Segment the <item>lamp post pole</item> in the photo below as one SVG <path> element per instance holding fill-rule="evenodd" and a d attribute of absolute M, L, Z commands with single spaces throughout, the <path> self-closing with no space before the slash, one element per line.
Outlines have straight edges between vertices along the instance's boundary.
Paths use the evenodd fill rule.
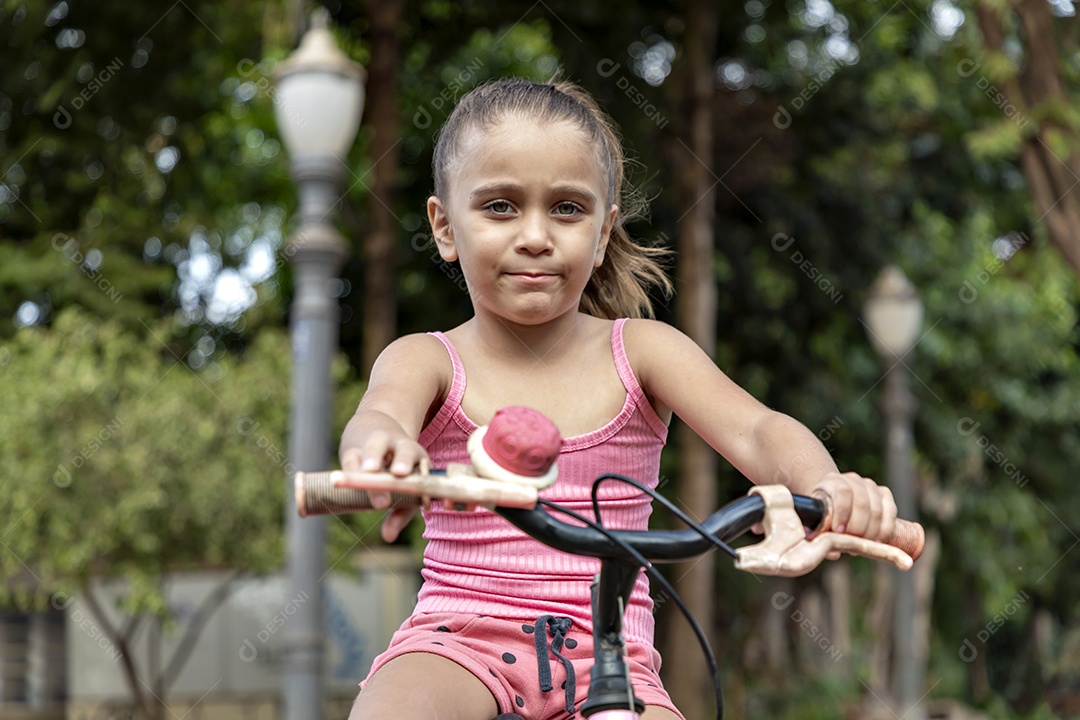
<path fill-rule="evenodd" d="M 329 16 L 324 10 L 316 12 L 298 50 L 281 64 L 275 74 L 277 122 L 291 157 L 291 173 L 299 191 L 298 226 L 284 250 L 293 270 L 294 294 L 290 317 L 293 371 L 288 448 L 291 464 L 299 471 L 322 471 L 331 464 L 330 424 L 332 401 L 331 361 L 338 344 L 338 307 L 332 287 L 347 253 L 345 240 L 332 224 L 333 209 L 340 198 L 344 160 L 357 132 L 363 101 L 363 70 L 340 52 L 328 28 Z M 324 588 L 327 518 L 299 519 L 292 501 L 291 478 L 287 480 L 286 506 L 287 602 L 296 609 L 282 628 L 284 649 L 284 720 L 323 720 Z"/>
<path fill-rule="evenodd" d="M 916 401 L 910 390 L 907 369 L 899 365 L 886 378 L 884 409 L 886 421 L 886 453 L 887 479 L 897 506 L 898 516 L 914 521 L 918 520 L 915 500 L 913 456 L 913 424 L 916 408 Z M 915 647 L 915 623 L 916 605 L 914 573 L 891 567 L 894 589 L 893 635 L 894 639 L 894 662 L 891 683 L 899 714 L 907 714 L 913 720 L 919 720 L 924 717 L 916 705 L 921 699 L 921 685 Z"/>
<path fill-rule="evenodd" d="M 889 266 L 883 270 L 872 288 L 865 312 L 874 347 L 887 370 L 882 407 L 886 431 L 886 479 L 894 498 L 899 516 L 914 521 L 918 520 L 913 461 L 914 441 L 913 426 L 917 404 L 910 390 L 907 367 L 901 361 L 913 348 L 922 323 L 923 308 L 914 288 L 897 266 Z M 897 705 L 896 713 L 912 720 L 926 720 L 921 704 L 923 684 L 920 663 L 916 655 L 916 599 L 914 574 L 890 567 L 893 592 L 892 633 L 893 637 L 893 660 L 889 694 Z"/>
<path fill-rule="evenodd" d="M 295 289 L 290 320 L 294 374 L 292 387 L 289 456 L 297 470 L 310 471 L 327 468 L 330 464 L 329 439 L 329 420 L 332 395 L 330 365 L 338 334 L 338 310 L 329 290 L 330 281 L 336 277 L 346 253 L 344 243 L 339 234 L 325 223 L 305 223 L 302 219 L 300 227 L 285 250 L 291 254 Z M 299 519 L 288 491 L 286 516 L 287 568 L 289 583 L 288 601 L 297 609 L 284 627 L 285 659 L 284 692 L 286 720 L 320 720 L 322 716 L 324 636 L 322 579 L 325 573 L 326 518 Z M 330 197 L 325 206 L 328 210 L 336 198 Z"/>

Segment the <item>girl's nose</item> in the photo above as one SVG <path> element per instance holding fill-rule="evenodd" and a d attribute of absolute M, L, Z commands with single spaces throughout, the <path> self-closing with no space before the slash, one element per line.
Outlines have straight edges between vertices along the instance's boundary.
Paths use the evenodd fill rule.
<path fill-rule="evenodd" d="M 520 252 L 536 255 L 552 253 L 553 244 L 549 226 L 543 213 L 530 213 L 523 218 L 516 242 L 515 249 Z"/>

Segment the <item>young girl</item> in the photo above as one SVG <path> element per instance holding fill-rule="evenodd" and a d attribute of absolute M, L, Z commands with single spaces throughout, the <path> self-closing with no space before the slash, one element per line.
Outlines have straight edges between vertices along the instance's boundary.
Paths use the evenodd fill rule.
<path fill-rule="evenodd" d="M 481 86 L 464 97 L 440 134 L 434 157 L 435 192 L 427 207 L 435 242 L 444 261 L 459 261 L 473 305 L 474 317 L 448 332 L 406 336 L 387 346 L 372 370 L 368 389 L 341 440 L 342 469 L 355 471 L 384 469 L 403 477 L 419 467 L 467 463 L 466 437 L 504 405 L 535 407 L 553 420 L 566 441 L 558 459 L 559 480 L 542 495 L 589 516 L 591 480 L 603 472 L 619 472 L 655 487 L 669 420 L 674 412 L 754 483 L 784 482 L 796 493 L 827 492 L 834 506 L 832 529 L 877 539 L 891 536 L 896 510 L 889 491 L 854 473 L 841 473 L 814 434 L 793 419 L 764 407 L 730 380 L 695 343 L 673 327 L 650 319 L 649 285 L 671 288 L 652 251 L 634 243 L 623 228 L 623 153 L 611 122 L 585 92 L 569 83 L 543 84 L 509 79 Z M 415 609 L 374 664 L 353 709 L 351 719 L 488 720 L 501 713 L 539 720 L 574 718 L 585 696 L 592 659 L 589 588 L 599 562 L 560 553 L 532 540 L 489 511 L 460 512 L 434 506 L 426 511 L 424 582 Z M 646 705 L 645 720 L 682 719 L 660 682 L 647 578 L 641 575 L 626 612 L 625 631 L 633 688 Z M 651 500 L 626 485 L 602 485 L 602 518 L 607 527 L 645 530 Z M 383 523 L 383 538 L 393 541 L 413 512 L 394 510 Z"/>

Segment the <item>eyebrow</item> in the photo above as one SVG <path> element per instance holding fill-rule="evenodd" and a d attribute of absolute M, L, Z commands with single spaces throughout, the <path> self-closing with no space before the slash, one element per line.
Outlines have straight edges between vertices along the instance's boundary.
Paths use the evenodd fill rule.
<path fill-rule="evenodd" d="M 572 197 L 589 204 L 596 204 L 597 200 L 595 195 L 591 191 L 576 185 L 565 184 L 556 186 L 551 189 L 552 194 Z M 485 195 L 521 192 L 521 186 L 511 182 L 495 182 L 475 188 L 470 194 L 470 198 Z"/>

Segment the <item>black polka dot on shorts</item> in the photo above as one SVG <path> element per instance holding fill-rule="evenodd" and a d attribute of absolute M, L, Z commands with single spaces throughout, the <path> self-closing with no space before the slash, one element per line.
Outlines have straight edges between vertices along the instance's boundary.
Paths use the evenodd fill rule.
<path fill-rule="evenodd" d="M 578 641 L 572 638 L 566 638 L 565 643 L 565 647 L 569 649 L 575 649 L 578 645 Z"/>
<path fill-rule="evenodd" d="M 523 624 L 521 629 L 527 634 L 533 634 L 535 629 L 533 625 Z"/>
<path fill-rule="evenodd" d="M 515 702 L 519 708 L 524 706 L 524 700 L 523 698 L 519 696 L 515 696 Z"/>
<path fill-rule="evenodd" d="M 508 664 L 512 664 L 516 663 L 517 659 L 514 655 L 508 652 L 502 654 L 502 659 Z"/>
<path fill-rule="evenodd" d="M 452 632 L 451 629 L 444 625 L 440 625 L 435 631 L 436 632 L 442 632 L 447 633 Z"/>
<path fill-rule="evenodd" d="M 444 646 L 445 645 L 441 642 L 433 641 L 432 644 L 440 646 Z"/>

